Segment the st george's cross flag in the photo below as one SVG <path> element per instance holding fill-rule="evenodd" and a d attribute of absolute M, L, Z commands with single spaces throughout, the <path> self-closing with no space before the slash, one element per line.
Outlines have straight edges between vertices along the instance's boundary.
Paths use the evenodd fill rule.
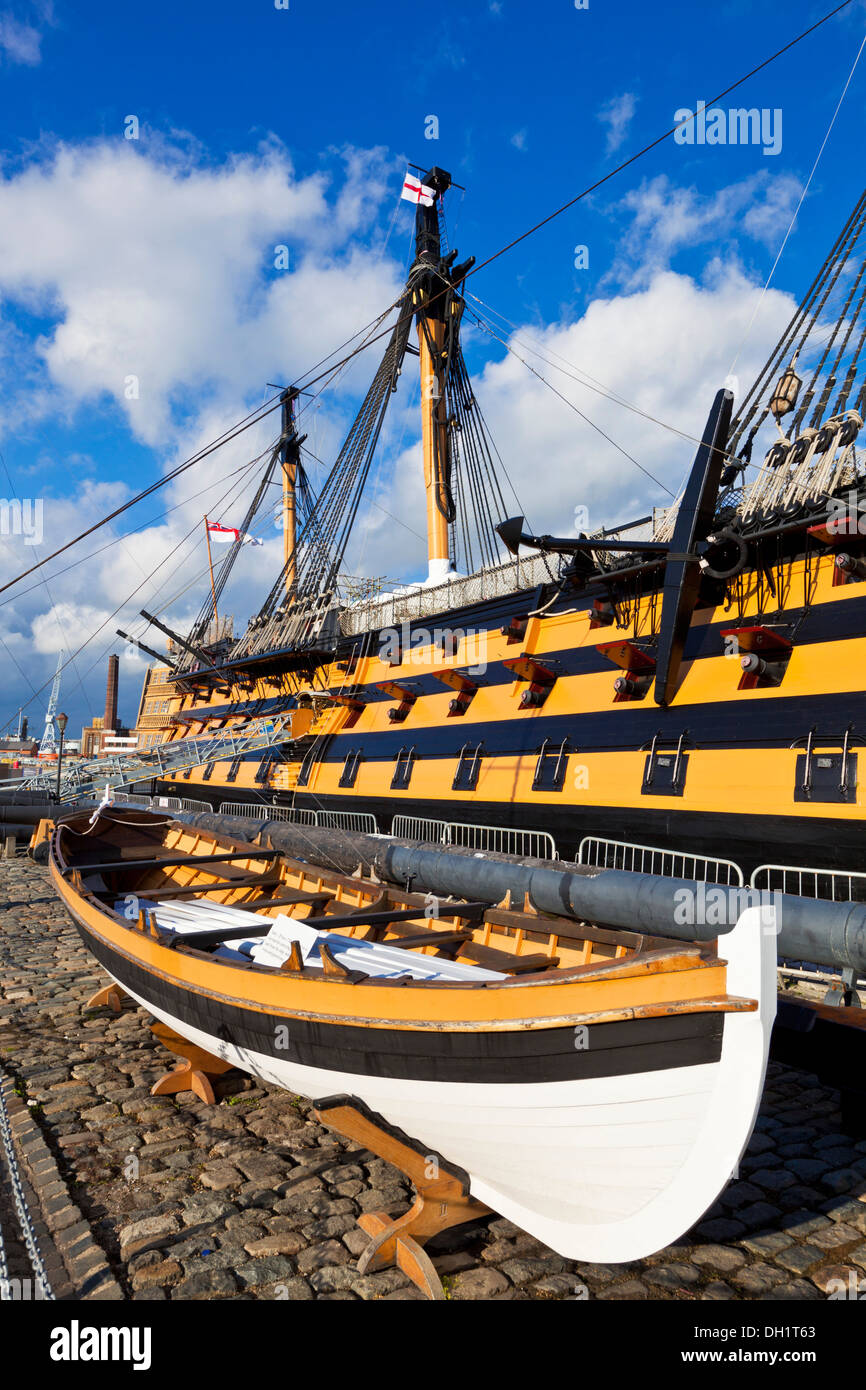
<path fill-rule="evenodd" d="M 434 204 L 436 195 L 435 190 L 425 185 L 416 177 L 407 171 L 404 181 L 401 197 L 415 204 L 430 207 Z"/>
<path fill-rule="evenodd" d="M 264 545 L 262 540 L 242 533 L 236 528 L 227 527 L 217 523 L 207 522 L 207 528 L 210 540 L 216 543 L 234 543 L 240 540 L 243 544 Z"/>

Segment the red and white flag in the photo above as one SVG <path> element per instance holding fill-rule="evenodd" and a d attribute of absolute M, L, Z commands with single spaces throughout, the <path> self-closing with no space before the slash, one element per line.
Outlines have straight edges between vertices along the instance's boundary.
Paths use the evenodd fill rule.
<path fill-rule="evenodd" d="M 425 185 L 415 176 L 408 171 L 404 181 L 401 197 L 417 205 L 428 207 L 433 206 L 436 197 L 435 190 Z"/>
<path fill-rule="evenodd" d="M 233 543 L 240 541 L 244 544 L 262 545 L 263 541 L 240 532 L 237 528 L 228 527 L 207 521 L 207 528 L 210 540 L 216 543 Z"/>

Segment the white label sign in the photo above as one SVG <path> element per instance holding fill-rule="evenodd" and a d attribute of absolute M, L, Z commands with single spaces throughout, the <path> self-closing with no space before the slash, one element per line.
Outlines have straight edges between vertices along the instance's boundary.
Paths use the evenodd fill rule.
<path fill-rule="evenodd" d="M 285 915 L 279 915 L 267 935 L 252 952 L 257 963 L 274 967 L 279 967 L 290 957 L 292 945 L 296 942 L 300 945 L 302 958 L 305 962 L 319 943 L 320 933 L 305 922 L 293 919 Z"/>

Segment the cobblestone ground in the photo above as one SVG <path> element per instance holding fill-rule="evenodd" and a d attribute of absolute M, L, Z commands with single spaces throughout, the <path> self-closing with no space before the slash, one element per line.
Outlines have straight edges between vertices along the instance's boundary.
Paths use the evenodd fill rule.
<path fill-rule="evenodd" d="M 128 1004 L 120 1015 L 82 1010 L 87 999 L 105 980 L 53 896 L 46 870 L 21 857 L 0 864 L 0 1060 L 35 1113 L 69 1187 L 69 1196 L 54 1199 L 47 1223 L 57 1237 L 83 1214 L 128 1299 L 412 1299 L 421 1295 L 398 1270 L 360 1276 L 355 1264 L 368 1239 L 355 1225 L 359 1213 L 380 1208 L 397 1215 L 409 1204 L 409 1185 L 395 1169 L 311 1121 L 305 1100 L 243 1080 L 213 1108 L 186 1092 L 177 1098 L 153 1098 L 149 1089 L 172 1061 L 148 1031 L 146 1014 Z M 568 1262 L 499 1217 L 445 1234 L 429 1248 L 450 1297 L 457 1299 L 824 1299 L 829 1279 L 866 1280 L 866 1141 L 853 1141 L 841 1128 L 838 1096 L 808 1075 L 772 1064 L 755 1135 L 738 1175 L 696 1230 L 650 1259 L 618 1267 Z"/>

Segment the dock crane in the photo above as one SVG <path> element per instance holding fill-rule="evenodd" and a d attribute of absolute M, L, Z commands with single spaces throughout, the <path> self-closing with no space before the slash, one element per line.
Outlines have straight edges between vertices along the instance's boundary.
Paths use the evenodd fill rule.
<path fill-rule="evenodd" d="M 38 751 L 38 758 L 45 758 L 57 756 L 57 734 L 55 721 L 58 705 L 62 673 L 64 653 L 62 648 L 58 655 L 58 660 L 45 719 L 45 727 Z"/>

